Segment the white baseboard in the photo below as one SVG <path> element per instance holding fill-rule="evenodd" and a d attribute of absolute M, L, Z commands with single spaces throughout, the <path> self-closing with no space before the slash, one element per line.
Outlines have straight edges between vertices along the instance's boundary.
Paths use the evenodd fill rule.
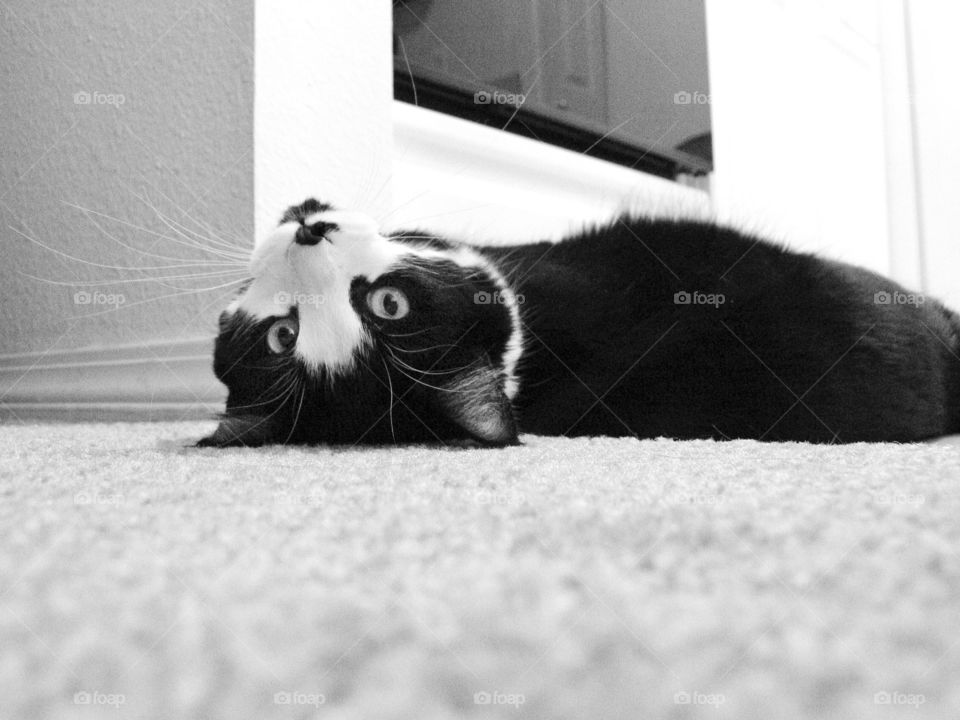
<path fill-rule="evenodd" d="M 505 244 L 559 239 L 590 225 L 606 223 L 623 211 L 652 216 L 712 218 L 712 202 L 706 187 L 691 187 L 531 139 L 394 100 L 393 210 L 383 220 L 386 229 L 426 229 L 453 238 L 485 244 Z"/>
<path fill-rule="evenodd" d="M 0 356 L 0 419 L 85 421 L 94 420 L 160 420 L 209 418 L 223 409 L 226 390 L 216 379 L 212 370 L 213 339 L 208 337 L 146 344 Z"/>

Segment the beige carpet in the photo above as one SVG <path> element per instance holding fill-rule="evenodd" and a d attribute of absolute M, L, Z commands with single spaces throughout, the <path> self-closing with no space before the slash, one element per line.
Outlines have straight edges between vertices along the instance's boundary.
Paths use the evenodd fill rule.
<path fill-rule="evenodd" d="M 855 446 L 526 438 L 525 446 L 503 450 L 285 448 L 264 450 L 198 451 L 183 446 L 212 428 L 212 423 L 4 426 L 0 431 L 0 718 L 450 718 L 954 718 L 960 710 L 960 443 Z"/>

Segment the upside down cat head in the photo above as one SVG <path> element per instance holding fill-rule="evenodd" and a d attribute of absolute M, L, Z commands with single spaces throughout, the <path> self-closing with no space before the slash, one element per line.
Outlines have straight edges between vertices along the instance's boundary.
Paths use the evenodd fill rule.
<path fill-rule="evenodd" d="M 523 349 L 518 301 L 498 269 L 472 247 L 411 234 L 383 235 L 371 218 L 310 199 L 287 210 L 276 230 L 255 245 L 250 261 L 250 280 L 221 316 L 213 370 L 228 389 L 227 407 L 215 432 L 199 444 L 217 446 L 281 443 L 389 443 L 473 440 L 492 445 L 515 444 L 518 435 L 511 402 L 518 390 L 516 367 Z"/>

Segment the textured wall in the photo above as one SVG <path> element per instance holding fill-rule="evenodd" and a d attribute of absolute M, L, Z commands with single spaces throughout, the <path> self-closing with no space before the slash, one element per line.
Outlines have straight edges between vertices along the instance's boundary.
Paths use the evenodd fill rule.
<path fill-rule="evenodd" d="M 192 265 L 167 271 L 120 270 L 86 264 L 57 255 L 63 252 L 88 262 L 120 267 L 160 267 L 223 257 L 204 254 L 167 228 L 138 196 L 198 234 L 180 229 L 193 242 L 206 233 L 188 215 L 238 243 L 249 245 L 253 226 L 253 0 L 197 2 L 155 0 L 149 3 L 14 0 L 0 5 L 0 135 L 2 142 L 0 185 L 0 355 L 122 344 L 213 334 L 221 291 L 190 295 L 190 289 L 221 284 L 230 277 L 223 275 L 160 284 L 140 281 L 143 277 L 229 270 L 229 265 Z M 87 215 L 66 203 L 79 205 L 118 219 Z M 77 304 L 76 292 L 89 292 L 90 304 Z M 51 247 L 39 249 L 17 231 Z M 37 277 L 71 285 L 49 284 L 26 276 Z"/>

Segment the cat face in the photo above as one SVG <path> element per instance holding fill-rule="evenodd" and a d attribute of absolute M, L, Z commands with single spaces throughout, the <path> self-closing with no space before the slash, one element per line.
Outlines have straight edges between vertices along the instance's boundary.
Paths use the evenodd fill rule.
<path fill-rule="evenodd" d="M 226 410 L 216 431 L 199 444 L 217 446 L 280 443 L 370 443 L 441 442 L 470 439 L 494 446 L 515 443 L 518 439 L 511 403 L 518 389 L 515 371 L 522 350 L 519 311 L 514 295 L 496 268 L 475 249 L 415 234 L 381 235 L 373 219 L 359 213 L 338 210 L 312 199 L 288 209 L 276 231 L 255 246 L 250 262 L 251 279 L 221 316 L 214 358 L 214 373 L 229 388 Z M 496 295 L 501 302 L 483 302 Z"/>

